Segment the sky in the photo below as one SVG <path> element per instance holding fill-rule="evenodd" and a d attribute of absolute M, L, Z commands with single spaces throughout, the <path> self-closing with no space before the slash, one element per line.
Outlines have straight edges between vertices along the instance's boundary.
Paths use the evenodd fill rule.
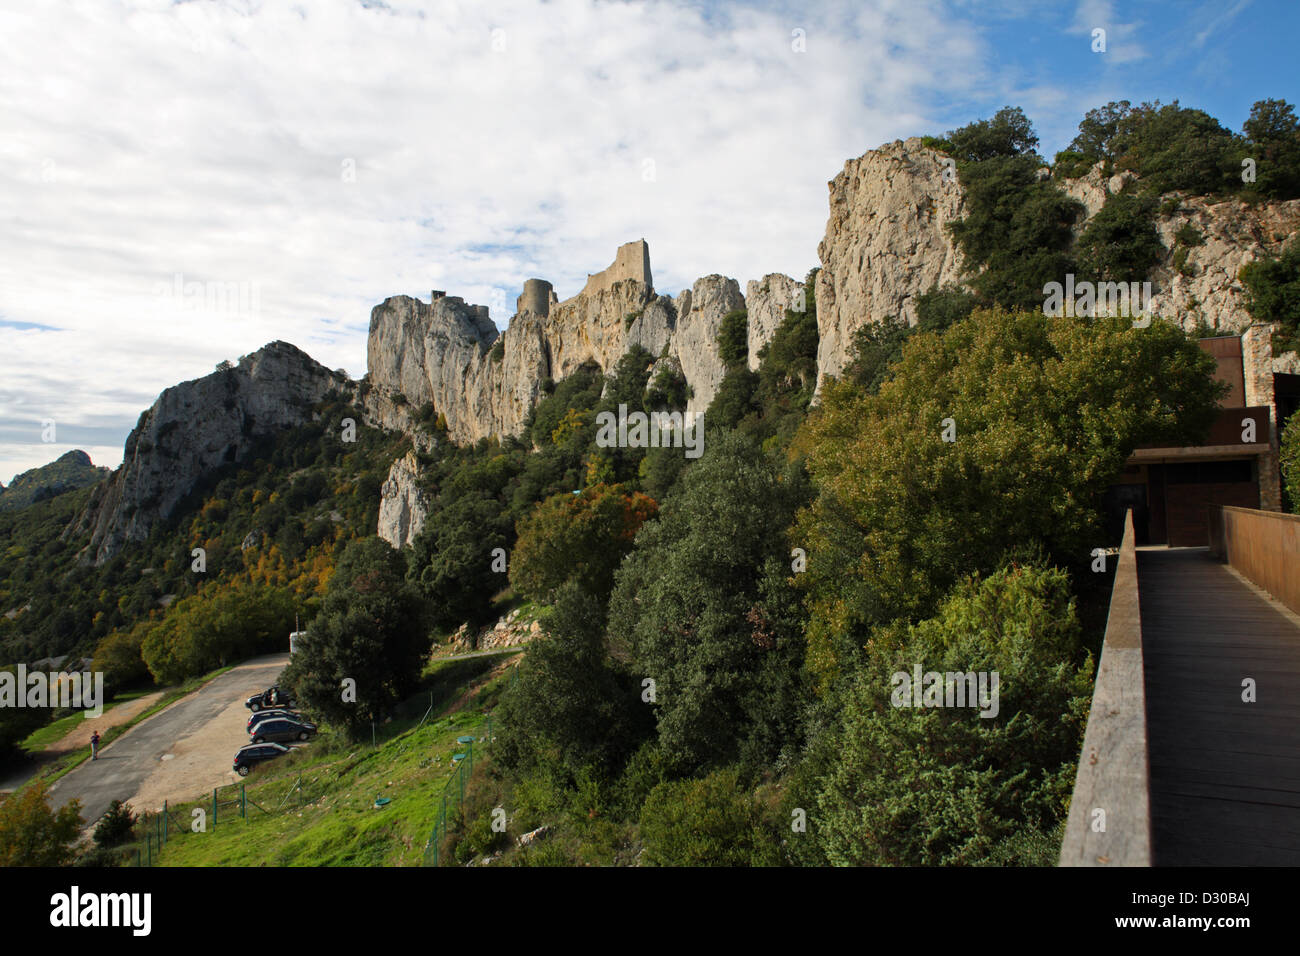
<path fill-rule="evenodd" d="M 815 264 L 827 217 L 827 183 L 850 159 L 891 140 L 952 129 L 1016 104 L 1033 120 L 1047 158 L 1068 144 L 1083 113 L 1112 99 L 1182 101 L 1238 131 L 1256 99 L 1300 100 L 1300 4 L 1290 0 L 1131 0 L 859 0 L 819 3 L 618 3 L 587 0 L 460 2 L 353 0 L 50 0 L 0 9 L 0 482 L 80 447 L 98 464 L 117 467 L 130 428 L 162 390 L 282 338 L 357 379 L 364 373 L 369 311 L 388 296 L 441 290 L 487 306 L 504 329 L 526 277 L 545 277 L 567 299 L 628 240 L 647 239 L 656 291 L 674 295 L 701 276 L 718 272 L 744 282 L 777 271 L 801 278 Z"/>

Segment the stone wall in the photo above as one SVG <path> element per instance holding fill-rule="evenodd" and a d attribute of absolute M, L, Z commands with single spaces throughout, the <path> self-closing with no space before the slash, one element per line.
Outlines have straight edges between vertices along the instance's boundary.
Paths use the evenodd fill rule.
<path fill-rule="evenodd" d="M 589 275 L 581 295 L 591 296 L 610 289 L 617 283 L 629 279 L 641 284 L 649 290 L 653 290 L 653 285 L 649 259 L 648 244 L 643 239 L 627 243 L 619 247 L 613 264 L 601 272 Z"/>
<path fill-rule="evenodd" d="M 1279 465 L 1279 441 L 1273 377 L 1272 328 L 1268 324 L 1256 323 L 1246 329 L 1241 339 L 1246 406 L 1267 406 L 1269 410 L 1268 452 L 1259 456 L 1260 508 L 1269 511 L 1282 511 Z M 1261 441 L 1265 436 L 1258 436 Z"/>

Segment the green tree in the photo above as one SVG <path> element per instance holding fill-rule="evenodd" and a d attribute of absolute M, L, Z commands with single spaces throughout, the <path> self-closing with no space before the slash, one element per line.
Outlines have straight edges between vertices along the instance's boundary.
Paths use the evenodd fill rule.
<path fill-rule="evenodd" d="M 614 574 L 644 521 L 654 516 L 658 506 L 652 499 L 619 486 L 597 485 L 586 489 L 581 495 L 564 494 L 551 497 L 540 503 L 518 526 L 518 536 L 509 567 L 509 579 L 516 592 L 544 602 L 565 582 L 572 580 L 605 602 L 612 588 Z"/>
<path fill-rule="evenodd" d="M 707 453 L 687 471 L 677 492 L 664 503 L 657 518 L 643 525 L 634 550 L 620 567 L 610 605 L 610 632 L 615 648 L 631 655 L 637 674 L 654 681 L 658 736 L 662 752 L 684 772 L 742 757 L 758 763 L 796 740 L 795 713 L 800 695 L 800 612 L 790 583 L 791 547 L 785 532 L 798 505 L 805 499 L 806 488 L 795 468 L 784 473 L 743 435 L 710 433 Z"/>
<path fill-rule="evenodd" d="M 1125 100 L 1111 102 L 1101 107 L 1089 110 L 1078 126 L 1078 133 L 1065 151 L 1082 161 L 1083 168 L 1067 175 L 1084 174 L 1095 163 L 1101 161 L 1115 161 L 1114 143 L 1120 129 L 1132 112 L 1131 102 Z M 1064 157 L 1058 153 L 1058 162 Z"/>
<path fill-rule="evenodd" d="M 1300 197 L 1300 124 L 1291 105 L 1284 100 L 1268 99 L 1254 103 L 1249 117 L 1243 125 L 1243 131 L 1248 142 L 1246 152 L 1256 162 L 1257 191 L 1273 199 L 1286 200 Z"/>
<path fill-rule="evenodd" d="M 80 800 L 73 800 L 55 811 L 48 804 L 48 784 L 38 781 L 9 794 L 0 794 L 0 867 L 47 867 L 67 865 L 74 857 L 74 849 L 82 824 Z"/>
<path fill-rule="evenodd" d="M 254 655 L 284 648 L 294 622 L 294 601 L 288 590 L 254 584 L 227 586 L 215 583 L 197 594 L 176 602 L 161 622 L 149 629 L 141 644 L 141 656 L 157 683 L 168 685 Z"/>
<path fill-rule="evenodd" d="M 1090 220 L 1079 238 L 1076 249 L 1079 276 L 1093 282 L 1119 282 L 1142 281 L 1163 256 L 1164 248 L 1155 226 L 1156 199 L 1145 195 L 1122 194 L 1109 198 L 1101 210 Z"/>
<path fill-rule="evenodd" d="M 1296 347 L 1300 341 L 1300 240 L 1292 239 L 1278 257 L 1264 256 L 1241 267 L 1239 277 L 1247 291 L 1245 306 L 1252 317 L 1259 322 L 1281 324 L 1280 334 L 1275 344 L 1275 352 Z"/>
<path fill-rule="evenodd" d="M 747 310 L 739 309 L 728 313 L 722 318 L 717 336 L 719 355 L 725 367 L 731 368 L 747 361 L 748 352 L 747 331 Z"/>
<path fill-rule="evenodd" d="M 142 645 L 152 623 L 144 619 L 128 630 L 115 631 L 101 640 L 94 650 L 91 670 L 104 673 L 106 685 L 116 689 L 126 687 L 149 677 L 149 670 L 141 655 Z"/>
<path fill-rule="evenodd" d="M 506 691 L 499 709 L 498 740 L 493 749 L 498 760 L 517 777 L 536 772 L 549 776 L 555 786 L 570 787 L 586 772 L 595 771 L 602 780 L 611 777 L 652 730 L 648 708 L 640 702 L 639 689 L 628 674 L 612 665 L 605 642 L 603 601 L 571 581 L 559 587 L 553 608 L 543 622 L 543 635 L 533 641 L 519 669 L 517 683 Z"/>
<path fill-rule="evenodd" d="M 94 842 L 101 847 L 111 847 L 122 843 L 130 838 L 138 817 L 129 805 L 118 799 L 114 799 L 107 810 L 97 823 L 93 835 Z"/>
<path fill-rule="evenodd" d="M 342 729 L 352 739 L 358 739 L 371 721 L 380 720 L 415 689 L 428 646 L 418 594 L 405 578 L 405 559 L 377 537 L 354 540 L 345 549 L 332 576 L 319 614 L 312 622 L 279 682 L 292 689 L 309 710 Z M 355 689 L 355 700 L 344 690 Z"/>
<path fill-rule="evenodd" d="M 970 286 L 985 304 L 1028 309 L 1041 305 L 1043 284 L 1061 280 L 1072 270 L 1073 227 L 1084 208 L 1050 181 L 1038 178 L 1041 160 L 1032 153 L 971 149 L 958 159 L 958 167 L 965 194 L 966 216 L 946 227 L 962 251 Z"/>
<path fill-rule="evenodd" d="M 1090 698 L 1092 659 L 1081 659 L 1080 633 L 1065 571 L 1013 565 L 982 581 L 971 578 L 959 584 L 941 605 L 936 616 L 915 626 L 887 629 L 873 635 L 871 658 L 852 683 L 832 745 L 838 757 L 819 781 L 810 828 L 830 862 L 841 865 L 965 865 L 983 863 L 1054 865 L 1055 841 L 1023 839 L 1026 835 L 1051 835 L 1060 825 L 1071 793 Z M 958 704 L 956 683 L 966 695 L 966 706 L 914 707 L 911 684 L 918 666 L 922 674 L 976 675 L 975 686 L 956 677 L 951 704 Z M 1038 849 L 1038 857 L 1007 859 L 1004 843 L 1015 838 Z M 985 675 L 984 697 L 980 697 L 979 674 Z"/>
<path fill-rule="evenodd" d="M 1061 566 L 1084 567 L 1091 549 L 1102 543 L 1102 497 L 1133 449 L 1141 444 L 1184 445 L 1202 438 L 1216 414 L 1220 387 L 1213 381 L 1213 360 L 1178 328 L 1162 321 L 1138 330 L 1127 320 L 1049 319 L 1038 313 L 983 311 L 939 334 L 920 334 L 909 339 L 891 377 L 874 396 L 847 383 L 827 383 L 821 410 L 812 416 L 793 447 L 804 453 L 819 496 L 801 516 L 793 536 L 808 552 L 808 570 L 797 581 L 809 591 L 809 666 L 824 691 L 842 666 L 856 660 L 869 627 L 900 618 L 915 620 L 932 612 L 938 598 L 969 572 L 991 573 L 1011 548 L 1038 543 Z"/>
<path fill-rule="evenodd" d="M 979 163 L 993 158 L 1023 156 L 1032 157 L 1039 142 L 1030 121 L 1019 107 L 1005 106 L 990 119 L 980 120 L 949 132 L 944 140 L 936 141 L 936 145 L 961 163 Z"/>
<path fill-rule="evenodd" d="M 493 596 L 507 585 L 499 560 L 498 548 L 508 551 L 511 543 L 510 517 L 504 504 L 485 490 L 465 493 L 430 515 L 420 533 L 411 544 L 409 576 L 429 602 L 432 619 L 439 627 L 454 628 L 463 623 L 480 624 L 489 617 Z"/>

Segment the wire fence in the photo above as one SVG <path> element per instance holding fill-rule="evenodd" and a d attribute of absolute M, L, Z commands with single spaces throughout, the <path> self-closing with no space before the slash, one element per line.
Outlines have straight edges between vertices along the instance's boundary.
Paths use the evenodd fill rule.
<path fill-rule="evenodd" d="M 465 750 L 453 756 L 457 768 L 441 790 L 438 814 L 424 850 L 423 865 L 436 867 L 441 865 L 441 846 L 448 832 L 448 824 L 457 822 L 464 805 L 466 788 L 473 773 L 475 739 L 468 735 L 458 739 L 458 743 L 465 744 Z M 482 740 L 489 748 L 493 739 L 493 723 L 491 715 L 485 717 L 485 730 Z"/>
<path fill-rule="evenodd" d="M 165 802 L 162 810 L 140 814 L 136 826 L 138 843 L 135 853 L 135 866 L 147 867 L 155 865 L 164 846 L 179 833 L 190 831 L 203 832 L 232 824 L 237 820 L 246 820 L 252 811 L 271 814 L 299 809 L 311 800 L 303 785 L 303 774 L 298 774 L 293 780 L 286 777 L 279 781 L 269 781 L 259 787 L 258 797 L 266 807 L 249 797 L 246 784 L 241 782 L 213 789 L 210 803 L 205 800 L 202 805 L 192 807 L 188 821 L 182 813 Z M 280 793 L 280 784 L 285 788 Z"/>

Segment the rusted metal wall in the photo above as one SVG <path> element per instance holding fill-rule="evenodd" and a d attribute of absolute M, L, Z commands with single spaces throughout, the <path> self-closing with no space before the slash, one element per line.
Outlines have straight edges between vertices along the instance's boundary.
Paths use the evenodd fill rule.
<path fill-rule="evenodd" d="M 1243 575 L 1296 613 L 1300 613 L 1300 516 L 1234 507 L 1210 508 L 1210 549 L 1212 554 L 1228 563 Z"/>

